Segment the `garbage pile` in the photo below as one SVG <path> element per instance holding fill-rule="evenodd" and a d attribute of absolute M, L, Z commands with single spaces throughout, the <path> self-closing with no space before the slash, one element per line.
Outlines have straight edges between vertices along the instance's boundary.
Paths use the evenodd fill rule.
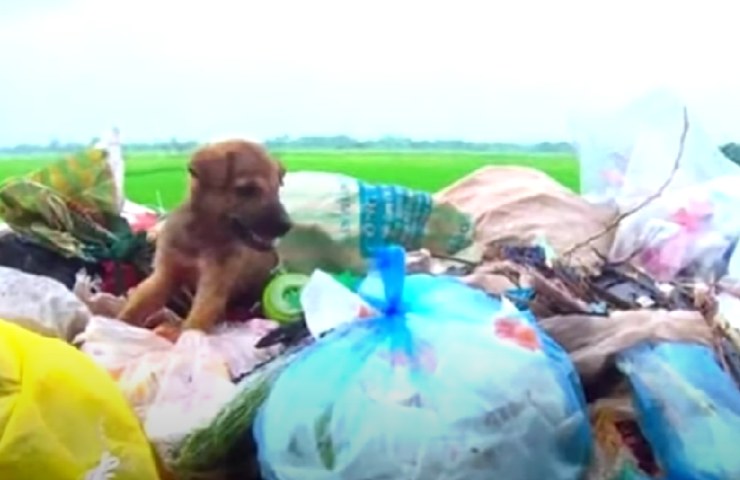
<path fill-rule="evenodd" d="M 214 332 L 181 329 L 193 292 L 182 291 L 143 328 L 117 321 L 128 291 L 149 275 L 159 229 L 168 217 L 122 199 L 116 147 L 101 146 L 0 186 L 0 216 L 9 226 L 0 239 L 0 419 L 0 478 L 242 479 L 563 479 L 740 479 L 740 458 L 730 450 L 740 433 L 740 254 L 735 250 L 740 228 L 733 216 L 735 165 L 721 156 L 680 101 L 657 94 L 604 122 L 591 119 L 578 142 L 583 196 L 574 194 L 541 172 L 521 167 L 485 167 L 433 195 L 396 186 L 372 185 L 345 176 L 321 172 L 289 172 L 280 195 L 296 226 L 276 247 L 281 263 L 258 303 L 235 306 Z"/>

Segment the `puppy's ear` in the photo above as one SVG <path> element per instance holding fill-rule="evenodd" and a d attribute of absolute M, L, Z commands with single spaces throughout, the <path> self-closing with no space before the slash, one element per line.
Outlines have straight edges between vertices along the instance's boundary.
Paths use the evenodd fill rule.
<path fill-rule="evenodd" d="M 188 166 L 188 171 L 194 186 L 215 187 L 219 187 L 228 181 L 230 175 L 229 168 L 233 163 L 233 153 L 227 150 L 213 146 L 207 146 L 202 148 L 194 153 Z"/>

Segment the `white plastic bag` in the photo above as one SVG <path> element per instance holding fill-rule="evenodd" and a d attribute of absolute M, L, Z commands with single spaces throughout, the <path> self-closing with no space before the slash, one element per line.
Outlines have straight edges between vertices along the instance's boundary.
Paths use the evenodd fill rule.
<path fill-rule="evenodd" d="M 620 220 L 609 255 L 611 261 L 632 260 L 658 280 L 669 281 L 690 266 L 694 275 L 711 279 L 716 266 L 740 230 L 740 220 L 734 213 L 735 205 L 740 203 L 740 191 L 736 186 L 740 180 L 740 169 L 723 156 L 716 145 L 701 127 L 700 123 L 679 98 L 664 91 L 655 91 L 612 116 L 583 122 L 576 142 L 580 158 L 582 195 L 594 203 L 616 205 L 622 214 L 630 213 Z"/>
<path fill-rule="evenodd" d="M 728 292 L 722 292 L 717 295 L 717 300 L 719 308 L 719 311 L 726 320 L 729 326 L 737 330 L 740 330 L 740 298 Z"/>
<path fill-rule="evenodd" d="M 720 178 L 679 190 L 669 191 L 620 221 L 609 256 L 611 260 L 618 261 L 632 259 L 659 281 L 670 281 L 681 271 L 691 266 L 694 274 L 707 280 L 711 280 L 716 267 L 740 230 L 740 217 L 734 215 L 735 206 L 740 203 L 740 191 L 735 193 L 740 176 Z"/>
<path fill-rule="evenodd" d="M 114 184 L 116 191 L 116 204 L 119 210 L 123 208 L 125 200 L 124 179 L 125 181 L 125 163 L 122 151 L 119 130 L 113 127 L 110 131 L 106 132 L 96 144 L 94 148 L 106 151 L 106 159 L 112 171 Z"/>
<path fill-rule="evenodd" d="M 305 316 L 307 328 L 314 338 L 318 338 L 325 333 L 344 324 L 355 320 L 369 318 L 377 314 L 366 301 L 333 278 L 328 274 L 320 270 L 316 270 L 302 290 L 301 295 L 301 304 Z"/>
<path fill-rule="evenodd" d="M 720 312 L 724 317 L 732 328 L 740 331 L 740 297 L 736 296 L 740 292 L 736 287 L 738 281 L 740 281 L 740 250 L 736 247 L 729 261 L 726 276 L 723 280 L 724 284 L 732 288 L 725 287 L 717 296 L 717 300 Z"/>
<path fill-rule="evenodd" d="M 58 338 L 68 342 L 85 329 L 91 315 L 86 305 L 61 283 L 48 277 L 30 274 L 12 268 L 0 267 L 0 319 L 14 323 L 41 335 Z"/>

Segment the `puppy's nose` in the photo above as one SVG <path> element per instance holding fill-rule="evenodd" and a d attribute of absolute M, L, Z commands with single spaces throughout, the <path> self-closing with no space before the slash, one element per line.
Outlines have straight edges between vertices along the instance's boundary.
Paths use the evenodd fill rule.
<path fill-rule="evenodd" d="M 289 216 L 283 205 L 279 203 L 276 203 L 265 209 L 264 214 L 260 222 L 262 230 L 274 237 L 281 237 L 288 233 L 293 226 Z"/>
<path fill-rule="evenodd" d="M 276 223 L 275 228 L 277 236 L 281 237 L 287 234 L 293 226 L 291 221 L 288 217 L 287 213 L 283 212 L 278 219 Z"/>

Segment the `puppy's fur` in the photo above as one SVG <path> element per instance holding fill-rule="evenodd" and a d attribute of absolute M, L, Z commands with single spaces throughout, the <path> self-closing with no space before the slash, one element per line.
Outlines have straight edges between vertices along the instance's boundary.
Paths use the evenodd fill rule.
<path fill-rule="evenodd" d="M 140 324 L 164 306 L 179 287 L 186 286 L 195 290 L 192 307 L 184 323 L 185 328 L 209 330 L 221 319 L 230 301 L 261 291 L 278 261 L 272 245 L 274 240 L 288 232 L 291 226 L 288 216 L 279 198 L 279 189 L 285 172 L 281 164 L 271 158 L 260 145 L 240 140 L 231 140 L 206 146 L 195 153 L 189 165 L 191 185 L 189 198 L 168 217 L 157 239 L 153 273 L 133 291 L 120 315 L 122 320 L 132 324 Z"/>

